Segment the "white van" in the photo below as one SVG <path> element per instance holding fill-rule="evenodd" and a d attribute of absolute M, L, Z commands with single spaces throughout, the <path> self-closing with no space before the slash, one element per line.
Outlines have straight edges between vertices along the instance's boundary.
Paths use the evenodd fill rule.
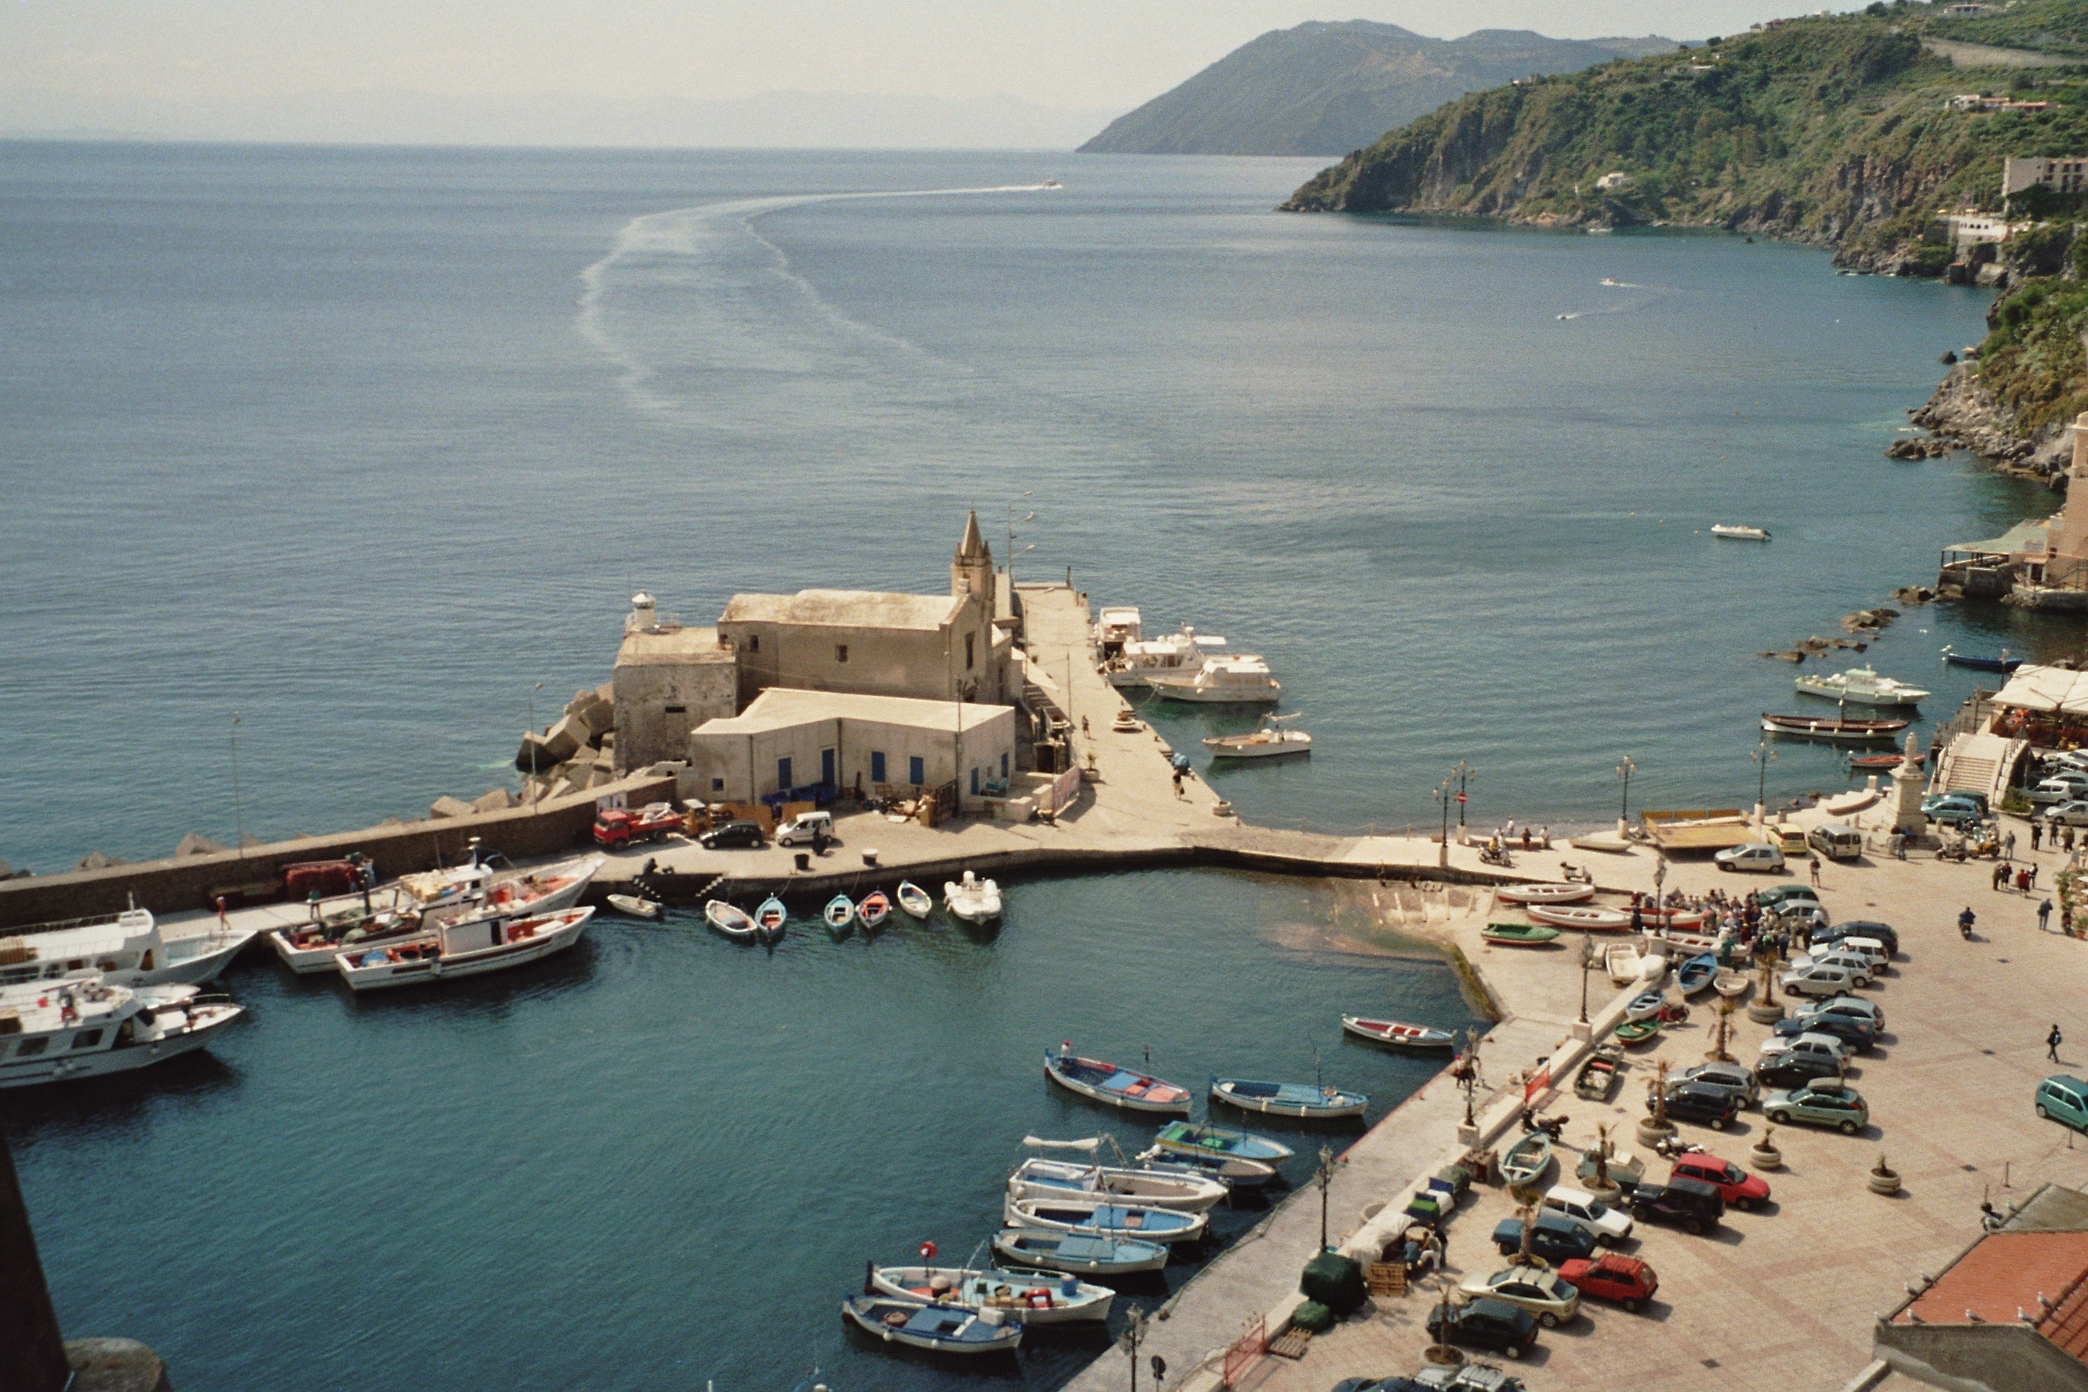
<path fill-rule="evenodd" d="M 1828 823 L 1814 829 L 1807 838 L 1812 848 L 1828 858 L 1835 860 L 1857 860 L 1863 854 L 1863 839 L 1860 833 L 1846 824 Z"/>
<path fill-rule="evenodd" d="M 813 811 L 799 814 L 778 827 L 774 840 L 778 845 L 787 846 L 813 843 L 816 835 L 832 839 L 834 835 L 833 821 L 830 811 Z"/>

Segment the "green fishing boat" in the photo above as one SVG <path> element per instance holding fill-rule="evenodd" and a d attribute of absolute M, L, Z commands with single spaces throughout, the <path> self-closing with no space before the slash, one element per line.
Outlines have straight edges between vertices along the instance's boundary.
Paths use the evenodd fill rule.
<path fill-rule="evenodd" d="M 1536 945 L 1553 941 L 1559 937 L 1560 929 L 1545 925 L 1509 923 L 1489 923 L 1481 931 L 1483 939 L 1490 943 L 1506 945 Z"/>
<path fill-rule="evenodd" d="M 1620 1023 L 1614 1031 L 1614 1037 L 1623 1043 L 1634 1044 L 1653 1037 L 1659 1032 L 1660 1026 L 1656 1019 L 1648 1018 L 1639 1020 L 1630 1020 Z"/>

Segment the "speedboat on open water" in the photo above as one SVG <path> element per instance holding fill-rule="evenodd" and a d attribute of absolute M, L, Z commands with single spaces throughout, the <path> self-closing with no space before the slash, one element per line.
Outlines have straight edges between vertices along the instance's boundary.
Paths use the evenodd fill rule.
<path fill-rule="evenodd" d="M 118 986 L 92 975 L 47 983 L 26 983 L 0 987 L 0 1088 L 104 1075 L 139 1068 L 205 1047 L 215 1032 L 241 1015 L 244 1010 L 221 995 L 203 996 L 193 985 Z"/>

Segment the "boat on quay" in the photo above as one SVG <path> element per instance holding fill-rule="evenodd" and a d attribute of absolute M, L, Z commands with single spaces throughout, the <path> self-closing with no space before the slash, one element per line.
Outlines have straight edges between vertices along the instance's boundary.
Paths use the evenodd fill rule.
<path fill-rule="evenodd" d="M 1007 1226 L 1113 1238 L 1131 1238 L 1163 1244 L 1200 1240 L 1208 1226 L 1206 1214 L 1128 1205 L 1109 1200 L 1067 1197 L 1047 1199 L 1007 1199 L 1004 1203 L 1004 1221 Z"/>
<path fill-rule="evenodd" d="M 1170 1258 L 1167 1245 L 1140 1240 L 1064 1233 L 1044 1229 L 1004 1228 L 995 1234 L 990 1243 L 998 1257 L 1021 1265 L 1099 1278 L 1120 1277 L 1162 1270 Z"/>
<path fill-rule="evenodd" d="M 1607 947 L 1602 954 L 1604 967 L 1613 984 L 1621 986 L 1633 984 L 1641 979 L 1646 960 L 1638 952 L 1635 946 L 1625 943 L 1617 943 Z"/>
<path fill-rule="evenodd" d="M 1028 1327 L 1105 1320 L 1116 1292 L 1107 1287 L 1086 1284 L 1071 1274 L 1049 1274 L 1036 1270 L 942 1268 L 923 1266 L 881 1267 L 871 1265 L 867 1283 L 879 1293 L 957 1308 L 998 1310 L 1008 1320 Z"/>
<path fill-rule="evenodd" d="M 1790 738 L 1807 739 L 1832 743 L 1874 743 L 1891 739 L 1908 728 L 1912 721 L 1905 719 L 1852 719 L 1839 715 L 1833 719 L 1763 713 L 1760 726 L 1764 732 Z"/>
<path fill-rule="evenodd" d="M 391 946 L 338 952 L 336 968 L 352 990 L 359 991 L 417 984 L 436 980 L 477 975 L 517 967 L 563 951 L 577 943 L 594 913 L 593 907 L 581 907 L 517 921 L 479 918 L 441 925 L 434 935 Z"/>
<path fill-rule="evenodd" d="M 1368 1105 L 1367 1095 L 1328 1086 L 1240 1079 L 1212 1078 L 1209 1093 L 1213 1100 L 1240 1110 L 1300 1119 L 1335 1120 L 1361 1117 Z"/>
<path fill-rule="evenodd" d="M 712 899 L 706 902 L 704 909 L 705 919 L 713 929 L 735 941 L 750 942 L 758 940 L 761 935 L 759 926 L 752 916 L 725 901 Z"/>
<path fill-rule="evenodd" d="M 1794 678 L 1794 688 L 1799 693 L 1871 707 L 1916 706 L 1933 693 L 1880 675 L 1872 668 L 1864 666 L 1838 673 L 1802 675 Z"/>
<path fill-rule="evenodd" d="M 0 987 L 0 1089 L 128 1072 L 203 1048 L 217 1032 L 245 1012 L 225 996 L 202 994 L 195 985 L 171 984 L 132 987 L 112 984 L 93 974 L 48 982 L 29 982 Z"/>
<path fill-rule="evenodd" d="M 1175 1209 L 1186 1212 L 1204 1212 L 1223 1200 L 1230 1191 L 1220 1180 L 1194 1175 L 1032 1158 L 1022 1162 L 1007 1180 L 1007 1195 L 1016 1198 L 1049 1198 L 1072 1195 L 1115 1199 L 1146 1207 Z"/>
<path fill-rule="evenodd" d="M 1262 658 L 1250 654 L 1205 659 L 1194 672 L 1154 673 L 1148 676 L 1147 684 L 1160 699 L 1191 703 L 1216 704 L 1274 704 L 1280 700 L 1283 689 Z"/>
<path fill-rule="evenodd" d="M 1734 524 L 1714 524 L 1710 529 L 1711 534 L 1718 538 L 1753 541 L 1766 543 L 1772 540 L 1771 534 L 1765 529 L 1748 525 Z"/>
<path fill-rule="evenodd" d="M 1554 941 L 1560 936 L 1560 930 L 1553 926 L 1538 924 L 1490 923 L 1480 930 L 1482 939 L 1491 944 L 1517 946 L 1538 946 Z"/>
<path fill-rule="evenodd" d="M 1716 953 L 1706 952 L 1689 958 L 1677 969 L 1676 978 L 1677 987 L 1685 997 L 1692 996 L 1713 985 L 1718 969 Z"/>
<path fill-rule="evenodd" d="M 1074 1056 L 1069 1040 L 1058 1052 L 1044 1054 L 1044 1068 L 1048 1078 L 1071 1092 L 1127 1110 L 1187 1115 L 1191 1109 L 1191 1094 L 1180 1086 L 1103 1061 Z"/>
<path fill-rule="evenodd" d="M 998 919 L 1002 913 L 1002 896 L 997 882 L 989 878 L 979 878 L 971 870 L 965 870 L 959 880 L 944 883 L 945 905 L 953 915 L 966 922 L 980 924 Z"/>
<path fill-rule="evenodd" d="M 1420 1052 L 1441 1052 L 1456 1048 L 1456 1036 L 1449 1031 L 1397 1021 L 1372 1019 L 1345 1014 L 1341 1019 L 1343 1030 L 1352 1036 L 1404 1050 Z"/>
<path fill-rule="evenodd" d="M 1533 883 L 1496 887 L 1495 897 L 1509 904 L 1565 904 L 1581 902 L 1593 897 L 1596 891 L 1591 883 Z"/>
<path fill-rule="evenodd" d="M 1940 651 L 1945 664 L 1976 670 L 2004 673 L 2010 673 L 2024 664 L 2025 659 L 2008 657 L 2008 648 L 2002 648 L 1998 657 L 1957 653 L 1952 646 L 1947 645 Z"/>
<path fill-rule="evenodd" d="M 1714 979 L 1714 989 L 1719 996 L 1726 999 L 1736 999 L 1747 992 L 1751 983 L 1751 978 L 1742 972 L 1725 969 L 1719 971 Z"/>
<path fill-rule="evenodd" d="M 1534 921 L 1556 927 L 1593 932 L 1617 932 L 1629 930 L 1632 924 L 1629 912 L 1612 908 L 1574 904 L 1556 905 L 1534 904 L 1527 907 L 1526 912 Z"/>
<path fill-rule="evenodd" d="M 65 926 L 25 929 L 15 936 L 0 937 L 0 986 L 93 974 L 111 986 L 205 985 L 215 980 L 226 966 L 258 933 L 258 929 L 232 929 L 219 919 L 212 929 L 196 934 L 168 938 L 150 911 L 134 907 L 105 918 L 69 921 Z"/>
<path fill-rule="evenodd" d="M 1184 1121 L 1170 1122 L 1155 1135 L 1155 1146 L 1164 1151 L 1192 1155 L 1222 1155 L 1273 1165 L 1291 1158 L 1294 1152 L 1288 1146 L 1255 1134 Z"/>
<path fill-rule="evenodd" d="M 1598 1049 L 1586 1060 L 1577 1074 L 1574 1086 L 1575 1095 L 1583 1100 L 1606 1102 L 1615 1090 L 1625 1065 L 1621 1051 L 1613 1046 L 1605 1045 Z"/>
<path fill-rule="evenodd" d="M 857 1295 L 842 1301 L 843 1317 L 867 1333 L 884 1341 L 936 1352 L 966 1355 L 1011 1353 L 1022 1343 L 1023 1325 L 1003 1321 L 998 1310 L 981 1310 L 889 1296 Z"/>
<path fill-rule="evenodd" d="M 1284 716 L 1264 715 L 1259 729 L 1247 734 L 1206 737 L 1202 742 L 1215 759 L 1258 759 L 1296 754 L 1309 755 L 1312 749 L 1312 736 L 1307 732 L 1286 727 L 1279 722 L 1297 719 L 1297 715 Z"/>
<path fill-rule="evenodd" d="M 1532 1185 L 1550 1169 L 1553 1159 L 1551 1139 L 1543 1130 L 1536 1130 L 1527 1133 L 1504 1153 L 1498 1162 L 1501 1175 L 1508 1184 L 1519 1187 Z"/>
<path fill-rule="evenodd" d="M 1227 648 L 1227 639 L 1213 635 L 1200 635 L 1186 625 L 1181 632 L 1156 639 L 1127 641 L 1118 653 L 1105 657 L 1100 673 L 1112 687 L 1123 690 L 1147 687 L 1154 676 L 1175 676 L 1194 671 L 1207 659 Z"/>

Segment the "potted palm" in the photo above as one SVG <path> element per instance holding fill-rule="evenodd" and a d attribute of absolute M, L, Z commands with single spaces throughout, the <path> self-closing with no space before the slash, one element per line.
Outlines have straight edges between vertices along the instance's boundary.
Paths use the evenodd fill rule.
<path fill-rule="evenodd" d="M 1583 1184 L 1587 1191 L 1606 1204 L 1614 1203 L 1620 1200 L 1622 1195 L 1621 1187 L 1609 1175 L 1608 1162 L 1614 1153 L 1614 1146 L 1610 1138 L 1610 1126 L 1598 1125 L 1598 1145 L 1591 1151 L 1595 1164 L 1594 1177 Z"/>
<path fill-rule="evenodd" d="M 1888 1196 L 1900 1191 L 1902 1181 L 1898 1173 L 1889 1168 L 1885 1154 L 1881 1152 L 1876 1163 L 1867 1174 L 1867 1186 L 1872 1193 Z"/>
<path fill-rule="evenodd" d="M 1651 1084 L 1651 1115 L 1637 1123 L 1637 1135 L 1642 1144 L 1656 1146 L 1675 1137 L 1677 1130 L 1666 1114 L 1665 1096 L 1669 1065 L 1664 1059 L 1657 1066 L 1655 1078 Z"/>
<path fill-rule="evenodd" d="M 1734 1062 L 1733 1056 L 1729 1053 L 1727 1047 L 1730 1041 L 1730 1018 L 1737 1003 L 1731 998 L 1721 998 L 1718 1004 L 1718 1017 L 1714 1048 L 1705 1054 L 1706 1060 L 1720 1062 Z"/>
<path fill-rule="evenodd" d="M 1776 1128 L 1772 1125 L 1765 1125 L 1762 1135 L 1750 1148 L 1750 1164 L 1758 1170 L 1772 1171 L 1780 1168 L 1782 1161 L 1780 1150 L 1773 1142 L 1773 1135 Z"/>
<path fill-rule="evenodd" d="M 1785 1018 L 1785 1007 L 1774 998 L 1775 974 L 1779 963 L 1773 953 L 1765 956 L 1762 966 L 1762 992 L 1759 998 L 1748 1005 L 1747 1010 L 1750 1019 L 1757 1023 L 1772 1024 Z"/>
<path fill-rule="evenodd" d="M 1424 1361 L 1437 1366 L 1458 1366 L 1465 1361 L 1463 1353 L 1448 1344 L 1447 1337 L 1449 1325 L 1451 1284 L 1448 1275 L 1444 1274 L 1440 1279 L 1439 1286 L 1441 1293 L 1438 1318 L 1438 1335 L 1436 1341 L 1424 1351 Z"/>

